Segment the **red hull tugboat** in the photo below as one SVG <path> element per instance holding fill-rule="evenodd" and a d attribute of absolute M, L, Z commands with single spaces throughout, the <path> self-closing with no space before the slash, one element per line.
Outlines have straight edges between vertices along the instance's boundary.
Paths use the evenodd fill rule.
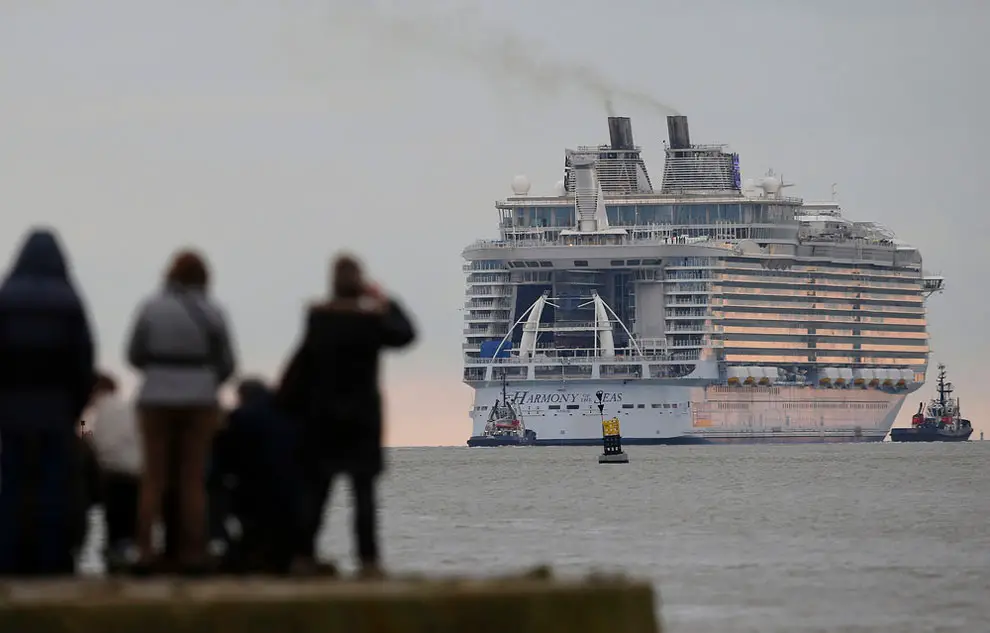
<path fill-rule="evenodd" d="M 503 373 L 502 382 L 502 401 L 496 400 L 488 419 L 483 435 L 469 437 L 467 443 L 469 447 L 531 446 L 536 444 L 536 432 L 526 428 L 521 417 L 507 397 L 505 376 Z"/>
<path fill-rule="evenodd" d="M 967 441 L 973 431 L 970 421 L 961 417 L 959 399 L 950 396 L 953 390 L 952 383 L 946 381 L 946 373 L 944 364 L 939 364 L 937 388 L 938 397 L 930 401 L 926 407 L 920 402 L 918 411 L 912 418 L 912 426 L 908 428 L 893 428 L 890 433 L 891 441 L 898 442 L 950 442 Z"/>

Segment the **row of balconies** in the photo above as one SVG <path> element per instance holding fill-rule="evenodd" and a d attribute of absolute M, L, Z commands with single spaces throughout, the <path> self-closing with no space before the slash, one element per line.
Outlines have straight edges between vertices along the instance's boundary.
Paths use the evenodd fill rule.
<path fill-rule="evenodd" d="M 507 297 L 512 295 L 512 289 L 501 286 L 479 285 L 475 286 L 473 285 L 469 287 L 467 293 L 468 297 Z"/>

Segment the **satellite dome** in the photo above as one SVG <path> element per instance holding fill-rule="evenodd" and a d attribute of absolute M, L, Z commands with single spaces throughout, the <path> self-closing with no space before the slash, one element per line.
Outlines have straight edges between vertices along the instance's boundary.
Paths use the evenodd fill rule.
<path fill-rule="evenodd" d="M 564 180 L 560 180 L 555 184 L 554 189 L 555 195 L 562 198 L 566 193 L 566 189 Z"/>
<path fill-rule="evenodd" d="M 774 177 L 766 177 L 760 180 L 760 186 L 767 194 L 774 194 L 780 191 L 782 184 L 778 178 Z"/>
<path fill-rule="evenodd" d="M 511 186 L 514 194 L 518 196 L 524 196 L 529 193 L 531 186 L 530 180 L 524 175 L 518 175 L 513 178 Z"/>

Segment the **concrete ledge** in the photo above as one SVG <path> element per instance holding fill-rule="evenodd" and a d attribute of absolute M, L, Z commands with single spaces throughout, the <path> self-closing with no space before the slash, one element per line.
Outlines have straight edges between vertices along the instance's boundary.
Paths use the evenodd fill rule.
<path fill-rule="evenodd" d="M 442 580 L 400 579 L 366 583 L 338 580 L 227 579 L 188 581 L 174 579 L 136 580 L 72 579 L 61 581 L 30 581 L 0 584 L 0 631 L 22 633 L 291 633 L 570 633 L 660 633 L 651 585 L 614 577 L 590 577 L 584 580 L 564 581 L 530 575 L 486 580 Z"/>

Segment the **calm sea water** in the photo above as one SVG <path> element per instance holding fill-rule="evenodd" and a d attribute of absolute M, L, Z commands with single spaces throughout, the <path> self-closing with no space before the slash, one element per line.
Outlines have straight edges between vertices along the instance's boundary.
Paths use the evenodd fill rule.
<path fill-rule="evenodd" d="M 561 573 L 582 574 L 593 570 L 622 571 L 652 580 L 661 599 L 660 615 L 672 633 L 853 631 L 876 632 L 990 631 L 990 441 L 959 444 L 923 445 L 886 444 L 815 446 L 631 447 L 629 465 L 598 465 L 595 448 L 397 449 L 391 452 L 390 471 L 382 487 L 384 556 L 392 569 L 444 573 L 502 573 L 548 563 Z M 322 538 L 323 552 L 346 564 L 351 559 L 349 489 L 338 483 Z"/>

